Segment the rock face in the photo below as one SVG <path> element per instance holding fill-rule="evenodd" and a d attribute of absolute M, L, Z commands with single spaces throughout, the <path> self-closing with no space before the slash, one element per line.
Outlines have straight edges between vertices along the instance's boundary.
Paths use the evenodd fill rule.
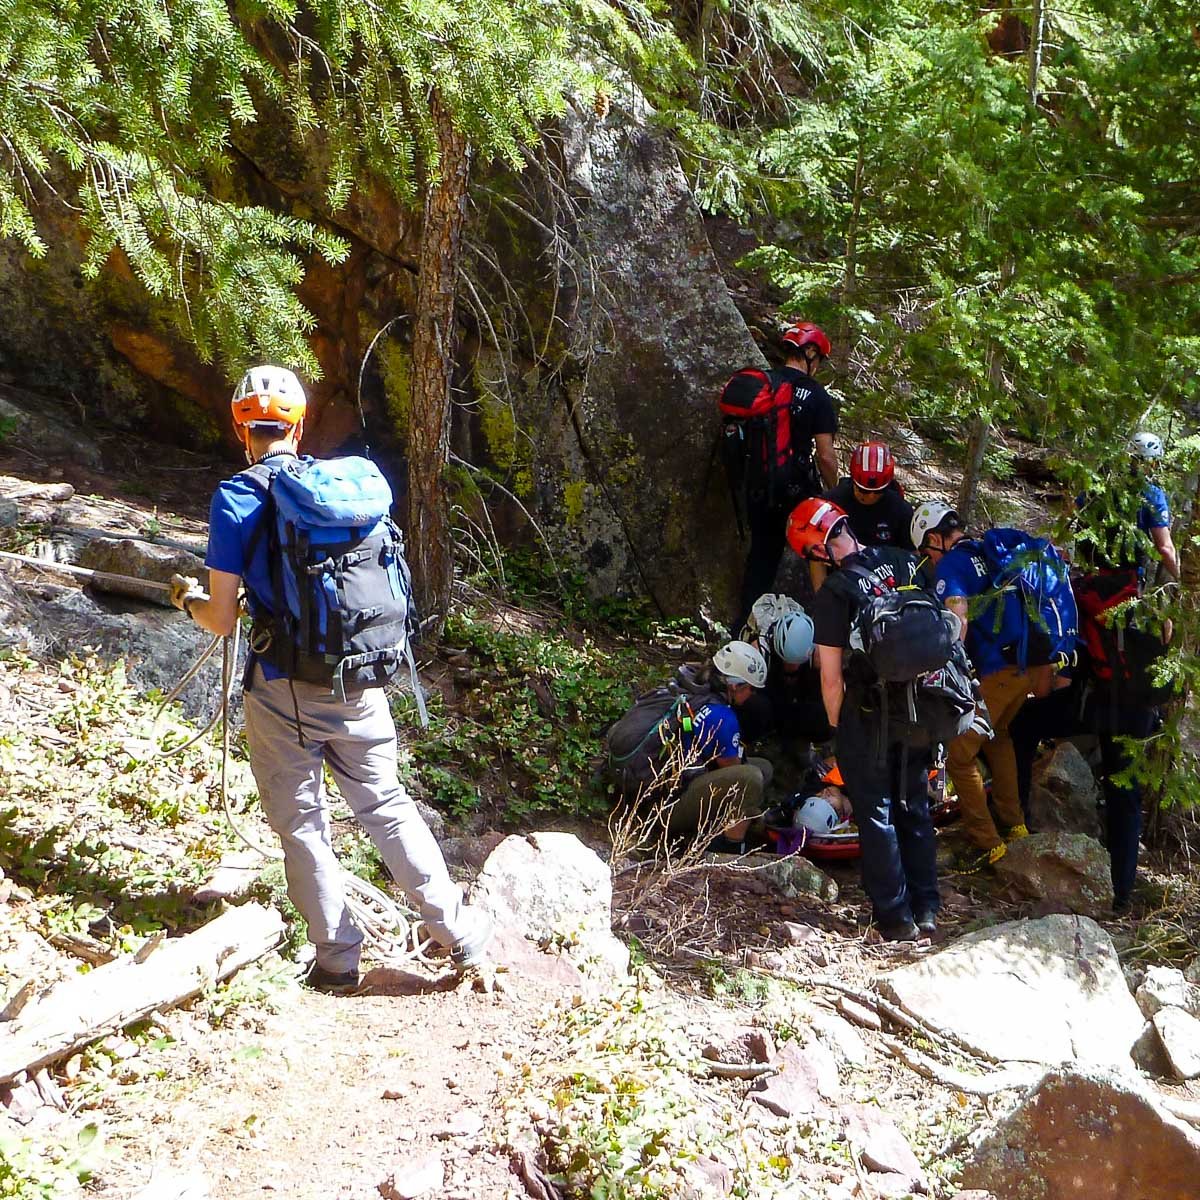
<path fill-rule="evenodd" d="M 646 102 L 629 85 L 604 117 L 585 107 L 568 110 L 546 151 L 548 186 L 531 170 L 520 184 L 498 172 L 478 189 L 468 241 L 484 249 L 465 263 L 460 319 L 463 346 L 455 379 L 479 404 L 456 407 L 451 445 L 462 460 L 495 470 L 521 504 L 487 493 L 500 538 L 532 540 L 526 509 L 561 556 L 585 572 L 594 594 L 648 593 L 669 613 L 709 608 L 726 619 L 742 564 L 723 473 L 711 458 L 718 427 L 716 396 L 729 373 L 762 357 L 729 294 L 669 136 L 652 127 Z M 227 419 L 231 380 L 198 357 L 128 271 L 110 270 L 94 285 L 80 274 L 81 238 L 69 215 L 46 214 L 51 252 L 36 263 L 10 241 L 0 247 L 0 373 L 59 397 L 76 396 L 87 413 L 122 428 L 194 446 L 223 442 L 233 463 L 238 457 Z M 310 343 L 324 377 L 310 382 L 305 448 L 328 454 L 358 437 L 359 369 L 378 330 L 415 310 L 420 216 L 377 189 L 358 189 L 334 212 L 306 147 L 292 143 L 288 118 L 267 119 L 241 131 L 228 187 L 284 214 L 315 218 L 348 241 L 352 252 L 338 265 L 308 255 L 299 297 L 315 318 Z M 399 478 L 411 375 L 408 324 L 401 322 L 373 349 L 363 376 L 362 398 L 370 434 L 390 477 Z"/>
<path fill-rule="evenodd" d="M 963 937 L 931 957 L 882 976 L 881 986 L 904 1010 L 934 1023 L 972 1049 L 998 1061 L 1013 1060 L 1054 1064 L 1070 1061 L 1130 1070 L 1130 1049 L 1143 1030 L 1144 1020 L 1127 988 L 1110 938 L 1088 918 L 1057 915 L 1035 920 L 1009 922 Z"/>
<path fill-rule="evenodd" d="M 1200 1134 L 1159 1108 L 1150 1094 L 1128 1079 L 1115 1074 L 1072 1069 L 1050 1072 L 1007 1118 L 984 1140 L 963 1172 L 964 1187 L 988 1189 L 999 1200 L 1192 1200 L 1200 1175 Z"/>
<path fill-rule="evenodd" d="M 27 644 L 35 654 L 61 657 L 93 646 L 105 660 L 124 659 L 128 679 L 141 690 L 171 691 L 212 640 L 210 636 L 181 613 L 115 600 L 110 603 L 73 588 L 46 586 L 36 600 L 19 589 L 0 590 L 0 621 L 5 621 L 4 636 Z M 180 703 L 188 717 L 210 716 L 220 694 L 221 654 L 218 650 L 180 695 Z M 235 671 L 235 680 L 240 681 L 240 662 Z"/>
<path fill-rule="evenodd" d="M 470 901 L 488 911 L 498 924 L 512 928 L 537 943 L 561 941 L 569 947 L 572 958 L 584 965 L 595 959 L 620 974 L 628 970 L 628 951 L 611 933 L 611 876 L 608 866 L 571 834 L 552 832 L 507 837 L 489 856 L 471 889 Z"/>
<path fill-rule="evenodd" d="M 1009 844 L 1007 853 L 995 866 L 996 873 L 1017 895 L 1041 902 L 1043 911 L 1076 913 L 1094 918 L 1101 918 L 1111 913 L 1113 898 L 1109 857 L 1105 849 L 1093 839 L 1085 835 L 1058 832 L 1034 834 Z"/>
<path fill-rule="evenodd" d="M 1099 787 L 1090 767 L 1077 747 L 1072 742 L 1060 742 L 1037 762 L 1034 769 L 1029 801 L 1031 825 L 1040 832 L 1058 831 L 1083 834 L 1098 839 L 1101 833 L 1098 806 L 1100 796 Z"/>

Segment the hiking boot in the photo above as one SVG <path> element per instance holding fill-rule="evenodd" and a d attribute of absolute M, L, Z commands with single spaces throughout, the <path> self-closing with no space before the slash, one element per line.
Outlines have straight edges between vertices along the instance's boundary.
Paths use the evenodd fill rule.
<path fill-rule="evenodd" d="M 1010 828 L 1005 835 L 1005 842 L 1012 842 L 1030 836 L 1030 831 L 1024 823 L 1020 823 Z"/>
<path fill-rule="evenodd" d="M 723 835 L 719 835 L 712 839 L 706 848 L 706 853 L 715 853 L 741 856 L 746 854 L 748 847 L 745 839 L 736 841 L 728 838 Z"/>
<path fill-rule="evenodd" d="M 987 850 L 972 850 L 962 862 L 960 869 L 963 873 L 969 874 L 978 872 L 996 864 L 1004 857 L 1007 851 L 1007 844 L 1003 842 Z"/>
<path fill-rule="evenodd" d="M 896 943 L 901 942 L 916 942 L 920 937 L 917 925 L 909 919 L 877 925 L 877 930 L 883 941 Z"/>
<path fill-rule="evenodd" d="M 917 913 L 915 916 L 915 923 L 921 935 L 929 937 L 933 936 L 937 932 L 936 914 L 932 913 Z"/>
<path fill-rule="evenodd" d="M 461 973 L 478 966 L 486 961 L 487 953 L 495 931 L 493 922 L 486 912 L 476 907 L 464 907 L 463 911 L 467 916 L 471 926 L 471 931 L 452 945 L 449 952 L 450 959 L 455 969 Z"/>
<path fill-rule="evenodd" d="M 356 991 L 360 985 L 360 972 L 356 969 L 345 972 L 331 972 L 320 966 L 314 961 L 303 978 L 302 983 L 310 989 L 333 995 L 345 995 Z"/>

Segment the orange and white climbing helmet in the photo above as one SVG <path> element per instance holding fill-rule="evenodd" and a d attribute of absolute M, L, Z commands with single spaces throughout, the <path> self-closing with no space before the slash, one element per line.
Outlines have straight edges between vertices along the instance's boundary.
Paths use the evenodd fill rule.
<path fill-rule="evenodd" d="M 290 369 L 264 364 L 247 371 L 236 389 L 231 405 L 234 424 L 242 440 L 248 444 L 249 431 L 258 426 L 275 426 L 291 429 L 303 420 L 306 410 L 306 396 L 298 378 Z"/>

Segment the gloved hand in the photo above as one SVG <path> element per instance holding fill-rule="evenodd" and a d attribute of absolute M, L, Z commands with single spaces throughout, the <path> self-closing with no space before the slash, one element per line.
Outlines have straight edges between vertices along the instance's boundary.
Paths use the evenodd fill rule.
<path fill-rule="evenodd" d="M 172 605 L 179 609 L 186 611 L 187 602 L 194 599 L 207 599 L 206 594 L 195 577 L 174 574 L 171 578 L 169 598 Z"/>

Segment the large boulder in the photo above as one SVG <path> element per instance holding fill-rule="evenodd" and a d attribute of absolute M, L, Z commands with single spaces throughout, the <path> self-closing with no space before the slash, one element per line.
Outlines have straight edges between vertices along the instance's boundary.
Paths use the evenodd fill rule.
<path fill-rule="evenodd" d="M 885 993 L 909 1013 L 940 1028 L 969 1048 L 997 1061 L 1011 1060 L 1055 1064 L 1072 1061 L 1132 1070 L 1131 1048 L 1143 1031 L 1143 1018 L 1127 987 L 1111 939 L 1095 922 L 1080 916 L 1053 915 L 1041 919 L 1009 922 L 962 937 L 935 955 L 886 974 L 879 983 Z"/>
<path fill-rule="evenodd" d="M 79 554 L 78 565 L 102 573 L 92 580 L 92 586 L 97 590 L 132 596 L 166 607 L 171 607 L 169 593 L 152 584 L 169 584 L 174 574 L 193 577 L 203 585 L 207 577 L 207 571 L 201 558 L 184 550 L 171 548 L 134 538 L 97 538 L 86 543 Z M 147 586 L 140 586 L 131 580 L 146 581 Z"/>
<path fill-rule="evenodd" d="M 1112 913 L 1113 897 L 1109 856 L 1103 846 L 1087 835 L 1057 832 L 1035 834 L 1010 843 L 1007 852 L 995 867 L 997 876 L 1018 896 L 1038 902 L 1042 912 L 1076 913 L 1098 919 Z"/>
<path fill-rule="evenodd" d="M 37 656 L 56 658 L 93 649 L 106 661 L 124 660 L 127 678 L 141 690 L 171 691 L 210 643 L 212 637 L 181 613 L 143 605 L 135 602 L 108 601 L 73 588 L 43 587 L 38 595 L 24 589 L 17 589 L 24 601 L 19 638 Z M 221 654 L 212 656 L 178 697 L 186 715 L 192 718 L 211 716 L 220 700 Z M 240 666 L 235 664 L 235 681 L 240 681 Z"/>
<path fill-rule="evenodd" d="M 1059 743 L 1035 764 L 1029 799 L 1029 815 L 1032 826 L 1040 832 L 1059 831 L 1084 834 L 1098 839 L 1101 833 L 1098 807 L 1100 798 L 1099 787 L 1090 766 L 1074 743 L 1064 741 Z"/>
<path fill-rule="evenodd" d="M 1165 1111 L 1149 1091 L 1120 1074 L 1074 1068 L 1050 1072 L 980 1145 L 962 1173 L 963 1187 L 987 1189 L 1000 1200 L 1192 1200 L 1197 1195 L 1200 1178 L 1200 1134 Z"/>
<path fill-rule="evenodd" d="M 489 856 L 470 890 L 470 902 L 486 910 L 498 924 L 518 931 L 537 943 L 562 945 L 574 960 L 585 966 L 597 964 L 623 975 L 628 969 L 628 950 L 611 933 L 612 876 L 607 865 L 573 835 L 554 831 L 508 836 Z"/>

